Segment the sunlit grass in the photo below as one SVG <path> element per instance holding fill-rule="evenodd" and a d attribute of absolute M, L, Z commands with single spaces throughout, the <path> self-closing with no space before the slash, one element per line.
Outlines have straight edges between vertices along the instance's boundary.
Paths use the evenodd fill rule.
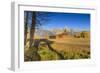
<path fill-rule="evenodd" d="M 40 61 L 56 60 L 61 60 L 76 59 L 89 59 L 91 57 L 90 54 L 91 56 L 90 52 L 91 54 L 90 49 L 90 41 L 87 39 L 80 39 L 76 38 L 78 39 L 74 38 L 76 39 L 66 39 L 68 40 L 63 42 L 58 40 L 57 40 L 51 43 L 50 44 L 53 49 L 57 51 L 55 52 L 51 50 L 50 49 L 45 42 L 41 42 L 38 47 L 38 48 L 33 47 L 31 50 L 30 48 L 24 52 L 25 61 L 35 61 L 31 59 L 33 58 L 37 58 L 40 57 Z M 60 57 L 56 52 L 60 53 L 64 58 L 65 59 L 61 59 Z M 67 42 L 70 41 L 69 43 Z"/>
<path fill-rule="evenodd" d="M 41 57 L 41 59 L 42 61 L 47 60 L 55 60 L 59 59 L 59 57 L 55 52 L 51 51 L 45 43 L 41 42 L 42 45 L 39 46 L 39 51 L 38 52 Z"/>

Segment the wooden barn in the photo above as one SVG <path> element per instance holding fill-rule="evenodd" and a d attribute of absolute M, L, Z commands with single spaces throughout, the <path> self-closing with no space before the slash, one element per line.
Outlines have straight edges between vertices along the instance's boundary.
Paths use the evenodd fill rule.
<path fill-rule="evenodd" d="M 66 37 L 68 37 L 68 33 L 64 33 L 66 32 L 59 34 L 56 35 L 56 39 L 68 38 Z"/>
<path fill-rule="evenodd" d="M 61 39 L 69 37 L 68 36 L 68 32 L 66 31 L 62 31 L 64 32 L 61 32 L 51 36 L 48 37 L 51 39 Z"/>

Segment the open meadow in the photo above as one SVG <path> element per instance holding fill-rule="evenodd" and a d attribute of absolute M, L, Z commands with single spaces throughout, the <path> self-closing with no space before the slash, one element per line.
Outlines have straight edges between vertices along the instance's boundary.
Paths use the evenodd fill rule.
<path fill-rule="evenodd" d="M 51 42 L 46 43 L 46 40 L 42 42 L 39 43 L 38 48 L 35 52 L 38 56 L 39 57 L 41 61 L 50 60 L 59 60 L 60 58 L 60 60 L 75 59 L 86 59 L 90 58 L 90 42 L 89 38 L 78 38 L 70 37 L 72 38 L 62 39 L 47 39 Z M 30 58 L 34 52 L 32 49 L 28 49 L 25 53 L 25 57 L 27 58 L 24 59 L 29 60 L 27 57 L 28 55 Z M 35 47 L 32 48 L 35 49 Z M 37 58 L 36 55 L 35 57 Z"/>

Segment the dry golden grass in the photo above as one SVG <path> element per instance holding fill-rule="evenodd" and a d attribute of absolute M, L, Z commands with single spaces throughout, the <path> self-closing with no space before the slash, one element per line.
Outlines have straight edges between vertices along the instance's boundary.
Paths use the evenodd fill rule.
<path fill-rule="evenodd" d="M 50 41 L 54 41 L 50 44 L 53 49 L 57 51 L 55 52 L 53 51 L 49 49 L 49 48 L 45 43 L 44 47 L 43 45 L 39 45 L 38 48 L 39 48 L 37 52 L 37 57 L 39 55 L 40 56 L 40 60 L 42 61 L 53 60 L 62 60 L 75 59 L 86 59 L 90 58 L 90 52 L 91 54 L 90 49 L 90 42 L 89 38 L 80 38 L 68 37 L 70 38 L 56 39 L 47 39 Z M 34 46 L 33 49 L 29 49 L 29 47 L 27 50 L 27 47 L 25 51 L 24 49 L 24 56 L 25 54 L 24 58 L 25 56 L 25 61 L 33 61 L 31 57 L 33 57 L 33 54 L 37 59 L 36 55 L 34 55 L 35 51 L 34 53 Z M 57 54 L 56 52 L 60 53 L 64 58 L 62 59 Z"/>
<path fill-rule="evenodd" d="M 53 48 L 57 51 L 63 54 L 66 60 L 67 59 L 77 59 L 86 58 L 90 58 L 90 42 L 89 38 L 68 38 L 66 39 L 61 40 L 63 39 L 59 40 L 61 39 L 57 40 L 59 39 L 53 40 L 55 41 L 52 45 Z"/>

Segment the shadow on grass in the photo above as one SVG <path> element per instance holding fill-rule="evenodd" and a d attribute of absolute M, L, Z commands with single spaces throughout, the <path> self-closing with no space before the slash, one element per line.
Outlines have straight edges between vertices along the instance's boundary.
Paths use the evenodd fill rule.
<path fill-rule="evenodd" d="M 55 50 L 54 50 L 52 46 L 51 48 L 51 44 L 55 43 L 53 42 L 55 41 L 51 41 L 47 39 L 36 39 L 35 38 L 33 47 L 29 49 L 29 52 L 28 50 L 26 54 L 25 52 L 25 59 L 24 57 L 25 61 L 40 61 L 41 59 L 40 55 L 38 54 L 39 48 L 40 45 L 45 46 L 45 45 L 48 46 L 48 49 L 55 53 L 59 56 L 59 59 L 64 59 L 64 56 Z M 41 43 L 42 42 L 44 43 Z"/>

